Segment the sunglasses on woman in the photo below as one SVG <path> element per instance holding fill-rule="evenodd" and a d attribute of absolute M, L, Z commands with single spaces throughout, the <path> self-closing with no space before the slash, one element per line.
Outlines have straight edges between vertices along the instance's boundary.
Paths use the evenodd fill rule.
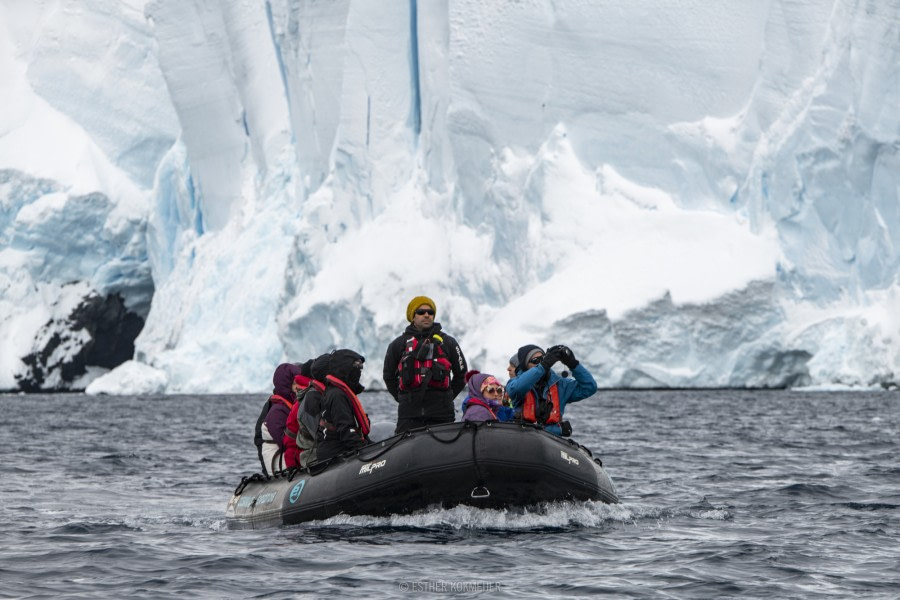
<path fill-rule="evenodd" d="M 495 394 L 499 395 L 502 394 L 504 390 L 503 386 L 487 386 L 482 389 L 483 393 Z"/>
<path fill-rule="evenodd" d="M 542 354 L 541 356 L 536 356 L 529 360 L 529 364 L 535 365 L 540 364 L 543 358 Z"/>

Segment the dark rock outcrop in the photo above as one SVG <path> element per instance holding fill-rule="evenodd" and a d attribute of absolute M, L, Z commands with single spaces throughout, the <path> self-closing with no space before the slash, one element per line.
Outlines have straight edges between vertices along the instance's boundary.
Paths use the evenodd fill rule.
<path fill-rule="evenodd" d="M 144 319 L 126 308 L 123 298 L 118 294 L 110 294 L 105 297 L 95 293 L 88 296 L 64 319 L 52 319 L 44 326 L 36 344 L 41 346 L 22 359 L 27 367 L 26 372 L 16 377 L 20 390 L 25 392 L 60 391 L 76 389 L 72 384 L 87 372 L 88 367 L 94 366 L 111 369 L 132 358 L 134 353 L 134 342 L 144 325 Z"/>

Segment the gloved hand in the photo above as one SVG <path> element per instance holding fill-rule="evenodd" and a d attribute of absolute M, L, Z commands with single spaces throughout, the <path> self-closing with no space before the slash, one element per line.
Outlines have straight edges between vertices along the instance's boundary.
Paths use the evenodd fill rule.
<path fill-rule="evenodd" d="M 548 373 L 552 367 L 555 363 L 559 361 L 559 356 L 557 347 L 550 347 L 544 354 L 543 359 L 540 364 L 544 368 Z"/>
<path fill-rule="evenodd" d="M 564 365 L 570 369 L 574 369 L 581 363 L 575 358 L 574 354 L 570 348 L 566 346 L 560 346 L 558 351 L 558 355 L 559 359 Z"/>

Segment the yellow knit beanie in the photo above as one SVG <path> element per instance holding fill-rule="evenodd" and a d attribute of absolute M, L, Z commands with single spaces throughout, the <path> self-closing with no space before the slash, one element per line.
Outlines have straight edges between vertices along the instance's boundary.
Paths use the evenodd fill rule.
<path fill-rule="evenodd" d="M 425 296 L 417 296 L 410 301 L 407 308 L 406 315 L 409 322 L 413 322 L 415 310 L 424 304 L 426 304 L 436 311 L 436 306 L 433 300 Z"/>

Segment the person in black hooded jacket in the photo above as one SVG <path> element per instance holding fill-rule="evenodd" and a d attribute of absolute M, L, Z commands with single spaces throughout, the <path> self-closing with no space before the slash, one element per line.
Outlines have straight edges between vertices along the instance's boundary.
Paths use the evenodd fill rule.
<path fill-rule="evenodd" d="M 359 383 L 365 358 L 352 350 L 343 349 L 332 352 L 327 364 L 326 388 L 322 402 L 321 419 L 317 434 L 317 460 L 323 461 L 343 452 L 357 448 L 365 444 L 369 430 L 369 421 L 357 396 L 365 388 Z"/>
<path fill-rule="evenodd" d="M 455 418 L 454 399 L 466 385 L 465 375 L 468 369 L 465 358 L 456 340 L 442 331 L 440 323 L 435 322 L 436 310 L 434 301 L 424 296 L 417 296 L 408 303 L 406 315 L 410 324 L 403 333 L 389 344 L 384 360 L 383 379 L 389 392 L 398 403 L 397 422 L 395 433 L 402 433 L 411 429 L 436 424 L 453 422 Z"/>

